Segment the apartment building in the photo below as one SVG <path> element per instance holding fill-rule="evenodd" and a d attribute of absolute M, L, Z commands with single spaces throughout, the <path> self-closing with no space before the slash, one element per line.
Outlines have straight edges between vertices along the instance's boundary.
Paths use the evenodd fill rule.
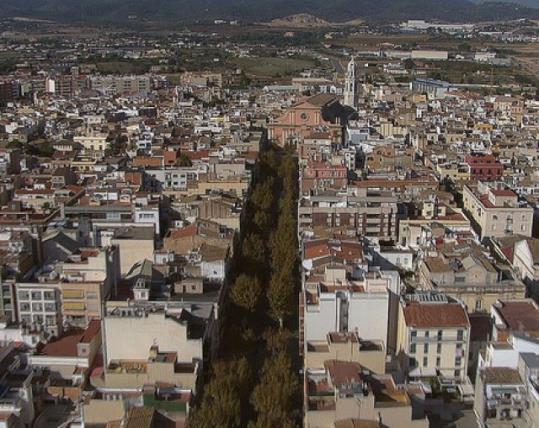
<path fill-rule="evenodd" d="M 435 290 L 451 296 L 462 301 L 469 312 L 480 311 L 489 311 L 492 305 L 499 299 L 515 299 L 524 297 L 526 290 L 525 286 L 508 267 L 500 264 L 488 257 L 483 248 L 475 244 L 465 244 L 440 246 L 437 250 L 430 252 L 430 256 L 424 258 L 419 265 L 418 275 L 420 287 L 425 290 Z"/>
<path fill-rule="evenodd" d="M 73 401 L 79 400 L 84 389 L 87 385 L 90 372 L 100 350 L 102 341 L 100 320 L 92 320 L 85 329 L 73 329 L 52 340 L 29 357 L 30 364 L 37 369 L 48 370 L 47 393 L 53 397 L 62 398 L 68 398 Z"/>
<path fill-rule="evenodd" d="M 154 239 L 155 234 L 153 226 L 138 226 L 136 227 L 130 227 L 120 228 L 109 231 L 103 230 L 101 234 L 102 245 L 111 245 L 118 248 L 120 268 L 121 275 L 126 275 L 136 263 L 145 260 L 153 260 L 154 256 L 154 248 L 155 244 Z"/>
<path fill-rule="evenodd" d="M 36 283 L 15 283 L 18 315 L 18 320 L 25 326 L 32 330 L 37 330 L 41 329 L 51 336 L 57 336 L 61 334 L 63 330 L 61 307 L 61 297 L 60 292 L 55 285 Z"/>
<path fill-rule="evenodd" d="M 303 170 L 301 181 L 301 191 L 305 194 L 316 194 L 330 189 L 338 191 L 346 190 L 348 179 L 347 167 L 340 165 L 332 165 L 328 163 L 318 162 L 309 162 Z"/>
<path fill-rule="evenodd" d="M 413 411 L 411 398 L 405 388 L 398 387 L 390 375 L 377 374 L 365 369 L 360 363 L 338 360 L 329 360 L 324 362 L 324 368 L 320 370 L 307 370 L 305 376 L 305 407 L 304 426 L 308 428 L 328 428 L 354 426 L 382 426 L 410 428 L 425 428 L 429 426 L 428 418 Z"/>
<path fill-rule="evenodd" d="M 519 356 L 518 370 L 521 378 L 525 384 L 526 388 L 527 410 L 524 414 L 526 426 L 533 428 L 537 428 L 539 425 L 539 354 L 528 352 L 522 352 Z"/>
<path fill-rule="evenodd" d="M 7 427 L 31 426 L 37 413 L 36 408 L 33 385 L 36 377 L 31 367 L 26 362 L 26 355 L 27 349 L 19 343 L 13 342 L 0 346 L 0 383 L 2 387 L 1 403 L 2 417 L 0 420 L 0 424 Z"/>
<path fill-rule="evenodd" d="M 143 392 L 143 387 L 164 383 L 170 384 L 188 393 L 195 393 L 198 375 L 202 369 L 203 351 L 203 337 L 204 331 L 198 328 L 196 319 L 185 309 L 177 313 L 168 313 L 164 311 L 154 311 L 140 307 L 118 306 L 108 311 L 104 321 L 104 373 L 91 379 L 92 384 L 104 393 L 115 393 L 121 395 L 131 391 Z M 127 330 L 130 334 L 126 335 Z"/>
<path fill-rule="evenodd" d="M 90 79 L 90 88 L 105 95 L 132 95 L 140 93 L 146 93 L 150 91 L 151 87 L 150 76 L 140 76 L 135 75 L 131 76 L 92 76 Z"/>
<path fill-rule="evenodd" d="M 111 201 L 96 198 L 84 197 L 75 205 L 63 206 L 61 210 L 61 217 L 71 221 L 74 227 L 79 229 L 79 240 L 90 245 L 100 245 L 101 241 L 100 235 L 101 229 L 112 230 L 116 228 L 124 229 L 129 226 L 142 227 L 153 226 L 156 235 L 160 235 L 160 200 L 149 195 L 139 198 L 133 198 L 130 194 L 125 197 Z"/>
<path fill-rule="evenodd" d="M 107 140 L 108 134 L 94 133 L 93 134 L 87 135 L 75 136 L 73 139 L 74 143 L 81 145 L 85 151 L 89 151 L 94 152 L 94 151 L 103 152 L 108 148 L 109 144 Z"/>
<path fill-rule="evenodd" d="M 323 369 L 325 361 L 338 359 L 345 361 L 355 362 L 372 372 L 380 374 L 385 373 L 386 357 L 386 351 L 384 342 L 379 340 L 365 340 L 359 337 L 356 333 L 346 332 L 333 332 L 328 334 L 325 340 L 314 341 L 307 341 L 304 356 L 304 368 L 310 370 Z"/>
<path fill-rule="evenodd" d="M 534 210 L 525 206 L 520 205 L 516 194 L 511 189 L 499 189 L 490 187 L 485 183 L 479 182 L 477 187 L 466 185 L 463 188 L 463 206 L 465 211 L 474 222 L 476 223 L 481 239 L 488 237 L 501 237 L 513 234 L 518 234 L 529 237 L 532 235 L 533 216 Z"/>
<path fill-rule="evenodd" d="M 510 263 L 516 274 L 526 285 L 531 296 L 535 298 L 539 297 L 539 240 L 534 238 L 530 238 L 520 235 L 514 235 L 506 237 L 498 238 L 493 242 L 494 251 L 500 258 L 505 259 Z"/>
<path fill-rule="evenodd" d="M 447 230 L 455 233 L 471 231 L 471 224 L 467 217 L 462 213 L 460 209 L 449 206 L 446 204 L 437 204 L 424 202 L 423 209 L 419 216 L 410 216 L 399 220 L 398 240 L 401 246 L 408 246 L 414 249 L 427 245 L 441 233 L 445 235 Z"/>
<path fill-rule="evenodd" d="M 191 362 L 202 359 L 202 338 L 196 331 L 193 324 L 188 321 L 189 316 L 187 310 L 183 310 L 179 314 L 168 314 L 162 311 L 153 312 L 140 308 L 119 306 L 107 312 L 104 320 L 105 336 L 105 356 L 107 366 L 113 361 L 132 360 L 146 360 L 151 346 L 158 346 L 161 352 L 168 352 L 176 354 L 179 362 Z M 127 336 L 125 332 L 131 332 Z"/>
<path fill-rule="evenodd" d="M 331 192 L 301 198 L 298 213 L 298 220 L 300 233 L 308 233 L 323 237 L 338 234 L 349 236 L 362 236 L 384 240 L 396 239 L 398 231 L 399 208 L 398 197 L 392 194 L 363 189 L 358 189 L 354 195 L 344 195 Z"/>
<path fill-rule="evenodd" d="M 487 367 L 480 370 L 476 381 L 474 406 L 474 410 L 478 423 L 482 426 L 494 426 L 502 428 L 511 428 L 517 426 L 525 426 L 526 400 L 526 386 L 519 373 L 518 370 L 506 367 Z"/>
<path fill-rule="evenodd" d="M 440 294 L 421 294 L 407 296 L 401 301 L 397 338 L 397 355 L 408 376 L 419 378 L 424 377 L 441 376 L 462 381 L 467 377 L 468 363 L 468 355 L 470 340 L 470 322 L 466 311 L 461 303 Z"/>
<path fill-rule="evenodd" d="M 335 332 L 350 332 L 358 334 L 363 340 L 376 340 L 387 344 L 389 309 L 389 287 L 390 279 L 382 276 L 379 272 L 370 272 L 363 278 L 359 280 L 351 280 L 347 279 L 345 266 L 341 265 L 327 266 L 323 276 L 314 275 L 305 281 L 304 290 L 304 304 L 303 325 L 305 342 L 325 340 L 328 334 Z"/>
<path fill-rule="evenodd" d="M 492 155 L 475 155 L 466 156 L 465 163 L 469 166 L 470 176 L 473 180 L 487 181 L 499 181 L 503 174 L 503 165 Z"/>

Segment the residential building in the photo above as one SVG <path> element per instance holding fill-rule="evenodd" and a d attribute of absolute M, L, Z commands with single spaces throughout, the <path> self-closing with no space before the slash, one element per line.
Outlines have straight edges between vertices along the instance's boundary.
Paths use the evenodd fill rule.
<path fill-rule="evenodd" d="M 461 303 L 440 294 L 428 294 L 408 295 L 401 303 L 397 340 L 397 356 L 403 365 L 408 376 L 416 378 L 438 376 L 463 381 L 467 376 L 469 343 L 470 345 L 470 323 L 466 310 Z"/>

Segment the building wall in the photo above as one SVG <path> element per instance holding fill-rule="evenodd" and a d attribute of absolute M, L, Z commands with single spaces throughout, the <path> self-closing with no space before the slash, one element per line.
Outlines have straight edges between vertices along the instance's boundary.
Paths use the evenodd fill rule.
<path fill-rule="evenodd" d="M 387 292 L 385 293 L 358 293 L 349 300 L 348 325 L 348 331 L 354 332 L 357 328 L 360 337 L 366 340 L 380 340 L 387 346 L 388 320 L 389 296 Z"/>
<path fill-rule="evenodd" d="M 151 313 L 146 316 L 138 317 L 128 316 L 124 317 L 110 316 L 105 317 L 104 326 L 105 324 L 106 351 L 107 365 L 113 360 L 148 360 L 150 347 L 156 344 L 161 352 L 172 352 L 177 353 L 179 362 L 190 362 L 194 359 L 202 359 L 202 339 L 191 340 L 187 338 L 187 325 L 166 317 L 161 313 Z"/>
<path fill-rule="evenodd" d="M 387 293 L 356 293 L 351 296 L 345 290 L 338 293 L 321 293 L 318 306 L 314 305 L 306 305 L 304 321 L 305 341 L 325 340 L 328 333 L 345 331 L 352 332 L 357 330 L 360 337 L 365 340 L 379 340 L 387 345 L 388 317 L 389 298 Z M 348 315 L 347 324 L 343 318 Z"/>
<path fill-rule="evenodd" d="M 154 244 L 153 240 L 135 239 L 112 239 L 111 243 L 119 248 L 120 270 L 122 275 L 126 275 L 133 266 L 136 263 L 145 259 L 153 261 L 154 257 Z"/>
<path fill-rule="evenodd" d="M 479 226 L 481 230 L 481 238 L 490 237 L 503 237 L 511 233 L 519 234 L 530 237 L 532 233 L 533 215 L 533 208 L 503 207 L 486 207 L 477 197 L 468 186 L 464 186 L 463 193 L 463 204 L 464 208 L 472 217 Z M 507 229 L 509 224 L 511 224 L 511 230 Z"/>
<path fill-rule="evenodd" d="M 374 373 L 381 374 L 385 373 L 385 360 L 386 354 L 385 349 L 370 351 L 364 351 L 360 350 L 357 343 L 347 343 L 342 346 L 337 346 L 331 345 L 326 352 L 307 351 L 305 355 L 304 365 L 305 369 L 320 369 L 324 368 L 324 362 L 330 360 L 339 360 L 357 362 Z M 328 342 L 320 342 L 321 345 L 325 345 Z"/>
<path fill-rule="evenodd" d="M 324 340 L 329 332 L 334 332 L 339 331 L 339 323 L 338 319 L 340 300 L 338 300 L 334 294 L 321 294 L 318 308 L 310 305 L 305 305 L 304 330 L 305 341 Z"/>

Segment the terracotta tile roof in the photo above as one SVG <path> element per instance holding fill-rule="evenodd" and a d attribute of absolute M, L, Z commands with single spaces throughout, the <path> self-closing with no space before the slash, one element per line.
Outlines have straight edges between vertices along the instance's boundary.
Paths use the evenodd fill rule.
<path fill-rule="evenodd" d="M 191 160 L 198 160 L 203 159 L 208 157 L 210 152 L 209 150 L 201 150 L 199 151 L 182 151 L 181 153 Z"/>
<path fill-rule="evenodd" d="M 184 227 L 184 228 L 171 230 L 168 237 L 172 239 L 179 239 L 190 236 L 194 236 L 198 233 L 198 228 L 196 224 L 191 224 L 191 225 Z"/>
<path fill-rule="evenodd" d="M 324 362 L 325 369 L 329 372 L 330 377 L 334 386 L 339 387 L 346 384 L 353 382 L 359 383 L 361 380 L 361 372 L 362 368 L 361 364 L 354 362 L 349 362 L 334 360 L 329 360 Z"/>
<path fill-rule="evenodd" d="M 48 356 L 61 357 L 76 357 L 78 354 L 77 349 L 77 345 L 80 341 L 83 335 L 83 331 L 79 330 L 75 330 L 70 332 L 59 338 L 45 345 L 41 350 L 41 354 Z"/>
<path fill-rule="evenodd" d="M 305 247 L 305 254 L 303 258 L 308 259 L 325 256 L 329 255 L 330 253 L 327 240 L 321 241 L 306 242 Z"/>
<path fill-rule="evenodd" d="M 515 197 L 517 196 L 512 190 L 508 189 L 492 189 L 491 192 L 494 196 L 511 197 Z"/>
<path fill-rule="evenodd" d="M 100 320 L 91 320 L 80 341 L 82 343 L 87 343 L 91 342 L 96 335 L 100 333 L 101 328 L 101 324 Z"/>
<path fill-rule="evenodd" d="M 419 328 L 434 328 L 441 327 L 446 328 L 469 327 L 470 323 L 466 312 L 463 307 L 455 303 L 446 303 L 442 304 L 438 303 L 428 303 L 410 302 L 404 309 L 404 315 L 407 326 Z"/>
<path fill-rule="evenodd" d="M 82 343 L 89 343 L 96 335 L 100 333 L 101 325 L 99 320 L 92 320 L 86 330 L 72 330 L 61 337 L 45 345 L 40 352 L 43 355 L 59 357 L 74 357 L 78 356 L 77 344 Z"/>
<path fill-rule="evenodd" d="M 539 332 L 539 310 L 531 299 L 525 299 L 527 300 L 509 301 L 501 301 L 495 307 L 509 329 L 514 331 L 531 332 Z"/>

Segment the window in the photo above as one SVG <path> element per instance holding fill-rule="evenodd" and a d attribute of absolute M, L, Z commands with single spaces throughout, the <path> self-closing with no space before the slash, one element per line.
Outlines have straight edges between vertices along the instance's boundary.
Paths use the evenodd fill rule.
<path fill-rule="evenodd" d="M 37 312 L 39 312 L 43 310 L 43 307 L 42 303 L 34 303 L 36 302 L 32 303 L 32 311 Z"/>
<path fill-rule="evenodd" d="M 25 311 L 23 312 L 30 311 L 30 304 L 25 302 L 21 302 L 20 305 L 20 311 Z"/>
<path fill-rule="evenodd" d="M 55 300 L 55 296 L 53 291 L 45 291 L 44 294 L 44 300 Z"/>
<path fill-rule="evenodd" d="M 413 339 L 417 337 L 417 332 L 416 330 L 412 330 L 411 332 L 411 336 Z"/>
<path fill-rule="evenodd" d="M 415 343 L 411 343 L 410 346 L 410 352 L 411 354 L 415 354 L 416 352 L 416 345 Z"/>
<path fill-rule="evenodd" d="M 430 344 L 426 343 L 424 345 L 424 353 L 428 353 L 429 349 L 429 345 Z"/>
<path fill-rule="evenodd" d="M 464 331 L 459 329 L 457 332 L 457 340 L 462 341 L 464 337 Z"/>
<path fill-rule="evenodd" d="M 423 367 L 427 367 L 428 365 L 428 357 L 424 357 L 423 360 Z"/>
<path fill-rule="evenodd" d="M 461 365 L 461 357 L 455 357 L 455 365 L 456 367 L 460 367 Z"/>
<path fill-rule="evenodd" d="M 424 337 L 427 338 L 429 338 L 429 331 L 427 331 L 429 330 L 425 331 Z"/>
<path fill-rule="evenodd" d="M 20 301 L 21 300 L 28 300 L 30 296 L 28 291 L 19 291 L 18 296 Z"/>
<path fill-rule="evenodd" d="M 441 364 L 441 358 L 438 356 L 436 359 L 436 367 L 438 367 L 439 368 Z"/>
<path fill-rule="evenodd" d="M 454 377 L 460 377 L 460 370 L 455 370 L 454 373 Z"/>
<path fill-rule="evenodd" d="M 409 359 L 409 365 L 412 369 L 413 368 L 417 366 L 417 360 L 413 357 Z"/>
<path fill-rule="evenodd" d="M 476 310 L 481 310 L 482 308 L 482 302 L 479 298 L 477 301 L 476 299 L 475 306 L 475 310 L 478 311 Z"/>
<path fill-rule="evenodd" d="M 45 311 L 48 312 L 52 312 L 56 311 L 56 307 L 55 303 L 45 303 Z"/>
<path fill-rule="evenodd" d="M 443 344 L 439 343 L 437 345 L 437 354 L 440 354 L 442 349 L 442 345 Z"/>
<path fill-rule="evenodd" d="M 33 291 L 32 290 L 31 295 L 32 300 L 41 300 L 42 298 L 42 293 L 39 291 Z"/>
<path fill-rule="evenodd" d="M 437 340 L 440 341 L 441 341 L 443 336 L 443 332 L 442 330 L 438 330 L 437 335 Z"/>

